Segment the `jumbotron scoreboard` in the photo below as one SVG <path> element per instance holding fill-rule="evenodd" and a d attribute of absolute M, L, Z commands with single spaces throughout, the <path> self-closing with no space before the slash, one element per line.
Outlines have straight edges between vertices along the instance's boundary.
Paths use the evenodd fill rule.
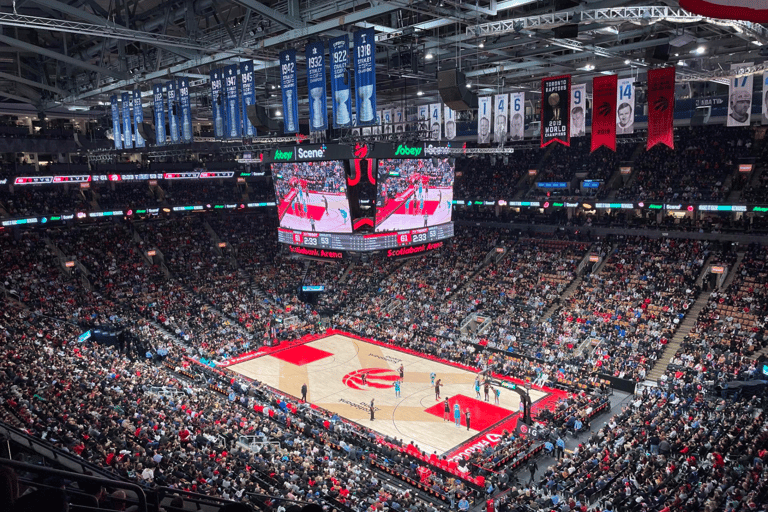
<path fill-rule="evenodd" d="M 344 257 L 341 251 L 364 252 L 385 251 L 389 257 L 405 257 L 439 248 L 444 240 L 454 237 L 454 226 L 451 220 L 455 164 L 448 152 L 450 145 L 378 143 L 374 145 L 325 145 L 280 147 L 265 155 L 265 162 L 270 163 L 279 218 L 278 241 L 290 246 L 291 252 L 301 255 L 328 258 Z M 360 209 L 349 203 L 357 195 L 348 193 L 361 179 L 360 160 L 367 160 L 368 181 L 376 187 L 375 215 L 352 219 L 352 212 Z"/>

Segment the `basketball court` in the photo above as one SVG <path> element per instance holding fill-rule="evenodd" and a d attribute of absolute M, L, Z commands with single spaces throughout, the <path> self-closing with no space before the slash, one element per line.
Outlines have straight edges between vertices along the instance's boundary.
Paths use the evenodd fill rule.
<path fill-rule="evenodd" d="M 467 369 L 390 348 L 372 340 L 365 341 L 348 335 L 332 334 L 305 344 L 289 346 L 228 367 L 228 369 L 260 382 L 300 399 L 302 384 L 307 383 L 310 403 L 383 434 L 414 443 L 428 453 L 453 455 L 479 440 L 478 436 L 492 434 L 498 436 L 504 430 L 513 431 L 519 414 L 519 394 L 501 387 L 499 404 L 495 405 L 492 391 L 488 402 L 484 402 L 483 389 L 478 400 L 474 385 L 476 373 Z M 557 398 L 546 391 L 530 390 L 531 400 L 536 406 Z M 442 381 L 441 399 L 436 400 L 434 387 L 429 380 L 431 371 Z M 399 379 L 399 365 L 405 369 L 400 398 L 395 396 L 394 382 Z M 458 402 L 462 413 L 460 427 L 456 427 L 453 417 L 453 404 Z M 444 398 L 449 398 L 451 409 L 449 421 L 443 420 Z M 471 416 L 470 429 L 465 428 L 464 412 L 469 407 Z M 369 406 L 374 398 L 375 419 L 371 422 Z M 368 381 L 362 381 L 365 373 Z"/>

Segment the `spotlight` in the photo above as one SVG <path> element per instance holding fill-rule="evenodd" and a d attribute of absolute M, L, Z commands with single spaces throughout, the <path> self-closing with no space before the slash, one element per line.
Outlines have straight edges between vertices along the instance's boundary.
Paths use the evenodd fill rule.
<path fill-rule="evenodd" d="M 705 53 L 706 49 L 704 46 L 700 46 L 695 49 L 694 53 L 698 55 L 702 55 Z"/>
<path fill-rule="evenodd" d="M 425 59 L 427 60 L 431 60 L 435 57 L 434 56 L 431 51 L 425 55 Z"/>
<path fill-rule="evenodd" d="M 480 47 L 478 48 L 484 48 L 484 42 L 486 41 L 482 40 L 481 40 L 478 46 Z"/>
<path fill-rule="evenodd" d="M 631 60 L 630 59 L 626 59 L 624 62 L 625 65 L 627 65 L 631 64 Z"/>

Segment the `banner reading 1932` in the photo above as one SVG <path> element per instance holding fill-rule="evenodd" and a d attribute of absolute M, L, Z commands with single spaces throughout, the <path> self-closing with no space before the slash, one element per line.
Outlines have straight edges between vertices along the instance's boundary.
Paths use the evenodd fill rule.
<path fill-rule="evenodd" d="M 558 142 L 566 146 L 570 146 L 570 136 L 569 132 L 570 124 L 570 89 L 571 79 L 570 75 L 542 79 L 541 124 L 541 147 L 545 147 L 554 142 Z"/>
<path fill-rule="evenodd" d="M 376 79 L 375 70 L 376 48 L 375 33 L 373 28 L 356 31 L 354 35 L 354 52 L 356 107 L 357 126 L 375 124 L 376 100 Z"/>
<path fill-rule="evenodd" d="M 323 42 L 315 42 L 307 45 L 305 49 L 308 88 L 309 96 L 310 131 L 323 131 L 328 130 L 326 99 L 325 46 Z"/>
<path fill-rule="evenodd" d="M 296 59 L 296 49 L 283 50 L 280 54 L 280 64 L 282 93 L 284 116 L 284 133 L 288 134 L 298 132 L 298 109 L 297 86 Z"/>

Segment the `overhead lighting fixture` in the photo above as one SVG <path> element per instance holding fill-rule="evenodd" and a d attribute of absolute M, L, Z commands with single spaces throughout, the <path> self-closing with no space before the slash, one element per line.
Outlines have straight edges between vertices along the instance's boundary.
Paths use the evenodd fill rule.
<path fill-rule="evenodd" d="M 631 64 L 631 60 L 629 59 L 625 59 L 624 64 L 627 65 Z"/>
<path fill-rule="evenodd" d="M 482 40 L 481 40 L 478 46 L 480 47 L 478 48 L 484 48 L 484 42 L 486 41 Z"/>
<path fill-rule="evenodd" d="M 417 93 L 418 96 L 423 96 L 423 94 L 424 94 L 422 90 L 418 90 Z"/>
<path fill-rule="evenodd" d="M 702 55 L 706 52 L 706 48 L 704 46 L 700 46 L 695 49 L 694 53 L 698 55 Z"/>
<path fill-rule="evenodd" d="M 425 59 L 427 60 L 431 60 L 435 57 L 434 56 L 431 51 L 425 55 Z"/>
<path fill-rule="evenodd" d="M 276 116 L 279 117 L 283 116 L 282 115 L 282 112 L 279 110 L 276 111 Z"/>
<path fill-rule="evenodd" d="M 750 42 L 755 45 L 759 47 L 763 46 L 765 44 L 760 41 L 756 40 L 751 40 Z"/>
<path fill-rule="evenodd" d="M 466 84 L 466 88 L 471 88 L 471 84 L 472 86 L 471 82 L 467 82 Z"/>

